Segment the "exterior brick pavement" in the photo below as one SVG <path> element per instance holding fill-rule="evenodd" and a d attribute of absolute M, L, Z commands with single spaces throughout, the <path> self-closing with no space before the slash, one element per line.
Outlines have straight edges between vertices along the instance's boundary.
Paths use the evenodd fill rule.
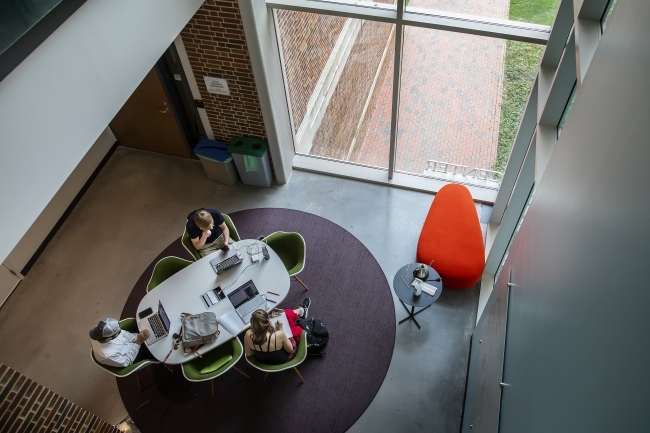
<path fill-rule="evenodd" d="M 503 63 L 506 44 L 504 40 L 421 28 L 410 27 L 405 29 L 404 49 L 398 130 L 396 169 L 416 173 L 423 173 L 428 159 L 481 168 L 493 168 L 497 150 L 503 74 Z M 393 62 L 391 61 L 369 124 L 368 131 L 359 151 L 355 151 L 353 161 L 386 168 L 388 163 L 393 75 Z M 412 0 L 410 6 L 507 19 L 510 0 Z"/>

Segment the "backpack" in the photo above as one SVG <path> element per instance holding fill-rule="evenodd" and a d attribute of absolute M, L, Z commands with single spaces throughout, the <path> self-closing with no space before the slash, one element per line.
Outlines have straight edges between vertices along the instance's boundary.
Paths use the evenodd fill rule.
<path fill-rule="evenodd" d="M 309 319 L 299 319 L 295 322 L 306 331 L 307 347 L 307 352 L 312 355 L 320 355 L 322 350 L 329 341 L 329 333 L 324 323 L 320 320 L 315 318 Z"/>
<path fill-rule="evenodd" d="M 190 315 L 185 312 L 181 319 L 182 333 L 182 347 L 185 349 L 193 348 L 197 346 L 214 342 L 219 334 L 217 318 L 214 312 L 205 312 L 195 315 Z"/>

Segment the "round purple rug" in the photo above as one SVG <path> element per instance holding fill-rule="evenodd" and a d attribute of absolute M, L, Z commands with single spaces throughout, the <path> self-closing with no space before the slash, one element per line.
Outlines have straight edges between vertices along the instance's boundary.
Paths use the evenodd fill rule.
<path fill-rule="evenodd" d="M 387 373 L 395 342 L 395 314 L 390 287 L 378 263 L 365 246 L 345 229 L 321 217 L 296 210 L 265 208 L 229 213 L 242 239 L 250 239 L 277 231 L 298 232 L 305 238 L 307 249 L 306 265 L 300 277 L 311 290 L 307 291 L 292 277 L 289 295 L 278 307 L 294 309 L 307 295 L 313 300 L 308 315 L 321 319 L 328 327 L 331 336 L 323 357 L 309 357 L 299 367 L 304 383 L 290 370 L 269 375 L 267 381 L 263 383 L 263 373 L 250 367 L 243 358 L 236 365 L 252 377 L 251 381 L 232 370 L 215 379 L 215 399 L 211 398 L 210 382 L 193 383 L 184 379 L 180 366 L 173 367 L 171 372 L 160 363 L 142 370 L 140 374 L 142 392 L 138 393 L 135 374 L 117 381 L 123 403 L 138 428 L 144 433 L 189 432 L 344 432 L 360 417 L 377 393 Z M 143 296 L 155 263 L 162 257 L 175 256 L 191 259 L 179 239 L 166 248 L 143 273 L 130 294 L 120 318 L 135 317 L 137 305 Z"/>

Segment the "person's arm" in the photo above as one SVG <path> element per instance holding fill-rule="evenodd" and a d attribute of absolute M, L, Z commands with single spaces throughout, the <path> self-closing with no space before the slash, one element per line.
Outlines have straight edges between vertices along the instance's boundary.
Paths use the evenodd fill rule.
<path fill-rule="evenodd" d="M 222 229 L 225 241 L 225 246 L 229 246 L 229 230 L 225 222 L 218 226 Z"/>
<path fill-rule="evenodd" d="M 252 349 L 252 331 L 249 329 L 246 333 L 244 339 L 245 356 L 250 356 L 253 354 Z"/>
<path fill-rule="evenodd" d="M 283 329 L 283 323 L 279 320 L 275 323 L 276 335 L 276 340 L 282 344 L 283 349 L 289 353 L 293 352 L 293 346 L 289 340 Z"/>
<path fill-rule="evenodd" d="M 138 334 L 134 334 L 129 332 L 123 331 L 124 335 L 123 345 L 116 344 L 115 351 L 109 354 L 108 355 L 105 363 L 109 365 L 120 367 L 126 367 L 132 364 L 134 360 L 137 356 L 140 349 L 140 345 L 145 341 L 149 334 L 146 329 Z"/>
<path fill-rule="evenodd" d="M 281 340 L 283 349 L 290 354 L 293 350 L 293 346 L 286 334 L 283 330 L 279 330 L 281 331 L 277 331 L 276 336 L 278 338 Z"/>
<path fill-rule="evenodd" d="M 211 234 L 211 230 L 207 230 L 202 232 L 201 236 L 190 240 L 194 246 L 198 251 L 200 249 L 204 246 L 207 239 Z"/>

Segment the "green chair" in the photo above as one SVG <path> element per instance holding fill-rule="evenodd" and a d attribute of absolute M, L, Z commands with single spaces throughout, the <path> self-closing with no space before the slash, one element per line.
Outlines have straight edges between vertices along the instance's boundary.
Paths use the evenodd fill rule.
<path fill-rule="evenodd" d="M 246 378 L 251 379 L 247 374 L 235 366 L 236 362 L 240 359 L 243 353 L 243 346 L 237 337 L 213 349 L 199 357 L 182 364 L 182 368 L 183 374 L 187 380 L 194 382 L 199 382 L 207 380 L 211 381 L 212 398 L 214 398 L 214 379 L 223 374 L 232 368 Z M 201 371 L 205 369 L 203 373 Z"/>
<path fill-rule="evenodd" d="M 255 368 L 266 373 L 264 377 L 265 382 L 269 373 L 273 373 L 285 370 L 292 367 L 302 382 L 303 384 L 305 381 L 296 367 L 296 366 L 302 363 L 306 358 L 307 354 L 307 346 L 306 333 L 303 329 L 299 340 L 296 356 L 292 360 L 284 364 L 272 365 L 262 363 L 256 359 L 254 355 L 248 356 L 246 358 L 247 362 Z"/>
<path fill-rule="evenodd" d="M 152 364 L 158 364 L 159 361 L 152 359 L 145 359 L 126 367 L 115 367 L 102 364 L 95 357 L 91 347 L 90 355 L 93 362 L 102 369 L 118 377 L 125 377 L 135 372 L 136 372 L 136 379 L 139 393 L 141 389 L 140 385 L 139 370 L 140 370 Z M 118 322 L 121 329 L 129 332 L 138 333 L 137 323 L 135 318 L 127 318 Z"/>
<path fill-rule="evenodd" d="M 164 281 L 170 277 L 191 264 L 193 262 L 173 256 L 169 256 L 162 259 L 156 264 L 153 271 L 149 282 L 146 289 L 148 293 Z"/>
<path fill-rule="evenodd" d="M 290 277 L 294 277 L 307 291 L 308 287 L 297 276 L 304 268 L 306 257 L 306 245 L 304 239 L 299 233 L 278 231 L 267 236 L 264 240 L 280 258 L 288 272 Z"/>
<path fill-rule="evenodd" d="M 185 229 L 181 239 L 182 244 L 189 253 L 197 260 L 201 259 L 202 257 L 196 249 L 193 244 L 186 229 Z M 226 214 L 221 214 L 224 218 L 226 226 L 228 227 L 230 234 L 230 239 L 236 242 L 240 241 L 240 237 L 230 217 Z"/>

